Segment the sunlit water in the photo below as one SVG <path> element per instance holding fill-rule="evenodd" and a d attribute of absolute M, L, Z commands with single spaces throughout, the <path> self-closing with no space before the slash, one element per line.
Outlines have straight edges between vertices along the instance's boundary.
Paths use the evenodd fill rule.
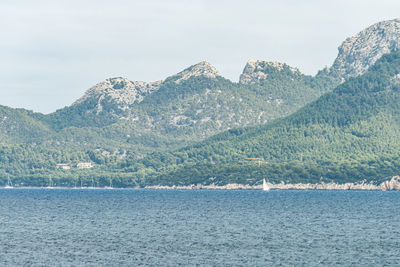
<path fill-rule="evenodd" d="M 249 266 L 290 265 L 300 266 L 343 265 L 369 266 L 400 264 L 400 192 L 316 191 L 244 191 L 172 190 L 92 190 L 0 189 L 0 266 L 82 266 L 95 266 L 170 265 L 245 265 Z"/>

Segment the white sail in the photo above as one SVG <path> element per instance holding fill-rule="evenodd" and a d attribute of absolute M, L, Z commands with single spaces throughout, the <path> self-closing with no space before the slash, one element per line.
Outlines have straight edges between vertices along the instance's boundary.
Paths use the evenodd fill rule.
<path fill-rule="evenodd" d="M 11 181 L 8 175 L 7 179 L 8 177 L 7 186 L 6 184 L 5 188 L 13 188 L 12 183 L 11 185 Z"/>
<path fill-rule="evenodd" d="M 49 183 L 47 187 L 49 189 L 53 189 L 54 187 L 53 188 L 53 183 L 52 178 L 49 178 Z"/>
<path fill-rule="evenodd" d="M 270 189 L 265 179 L 263 179 L 263 191 L 269 191 Z"/>

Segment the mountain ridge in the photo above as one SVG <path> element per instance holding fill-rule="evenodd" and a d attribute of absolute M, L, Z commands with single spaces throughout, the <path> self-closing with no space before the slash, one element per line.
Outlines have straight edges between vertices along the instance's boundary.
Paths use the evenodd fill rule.
<path fill-rule="evenodd" d="M 400 173 L 400 165 L 396 163 L 400 156 L 400 119 L 400 85 L 396 80 L 400 72 L 400 52 L 382 56 L 370 70 L 361 76 L 350 79 L 335 89 L 291 115 L 263 125 L 229 130 L 205 140 L 162 156 L 165 163 L 158 163 L 157 168 L 158 176 L 153 176 L 152 183 L 169 185 L 212 184 L 222 185 L 228 183 L 252 184 L 261 181 L 263 176 L 275 182 L 291 182 L 318 183 L 322 178 L 329 182 L 335 181 L 358 182 L 363 181 L 379 183 Z M 246 158 L 258 158 L 269 163 L 264 166 L 247 166 L 240 162 L 246 162 Z M 159 162 L 156 154 L 149 157 L 145 162 Z M 192 179 L 188 173 L 196 173 Z"/>
<path fill-rule="evenodd" d="M 379 59 L 382 55 L 399 49 L 400 45 L 400 18 L 382 21 L 369 26 L 353 36 L 346 38 L 338 48 L 338 54 L 331 67 L 327 68 L 330 74 L 340 75 L 343 80 L 362 74 Z M 239 77 L 239 83 L 247 84 L 256 82 L 266 79 L 268 71 L 277 72 L 285 70 L 294 73 L 302 74 L 299 69 L 280 62 L 251 59 L 247 61 L 242 72 Z M 207 61 L 202 61 L 198 63 L 190 66 L 181 71 L 162 80 L 151 82 L 135 81 L 131 81 L 126 78 L 119 77 L 106 79 L 106 81 L 119 78 L 141 86 L 151 86 L 152 83 L 159 84 L 169 79 L 175 79 L 177 83 L 182 80 L 186 80 L 191 77 L 204 76 L 210 78 L 221 76 L 218 70 L 212 64 Z"/>
<path fill-rule="evenodd" d="M 329 69 L 330 74 L 339 75 L 344 80 L 350 77 L 354 77 L 363 73 L 383 55 L 392 51 L 397 51 L 400 47 L 400 18 L 395 18 L 397 19 L 382 21 L 374 24 L 361 31 L 355 35 L 346 39 L 338 48 L 338 55 L 333 64 Z"/>
<path fill-rule="evenodd" d="M 97 169 L 109 175 L 133 176 L 143 182 L 148 174 L 154 178 L 155 173 L 166 175 L 178 171 L 176 162 L 186 162 L 182 173 L 191 169 L 191 164 L 202 165 L 197 161 L 187 161 L 196 151 L 199 141 L 210 142 L 226 137 L 239 142 L 234 146 L 244 145 L 240 153 L 224 150 L 223 143 L 214 143 L 213 148 L 202 151 L 202 163 L 219 162 L 240 171 L 247 169 L 223 159 L 226 155 L 242 161 L 246 150 L 252 151 L 247 157 L 268 157 L 286 159 L 281 152 L 290 147 L 294 148 L 296 144 L 289 138 L 275 147 L 276 152 L 271 152 L 268 147 L 260 155 L 258 147 L 273 137 L 280 141 L 288 133 L 284 130 L 242 144 L 238 137 L 246 133 L 256 135 L 260 129 L 266 129 L 293 118 L 291 114 L 303 114 L 301 119 L 317 123 L 303 129 L 300 136 L 306 137 L 325 132 L 331 134 L 340 123 L 342 127 L 349 120 L 349 128 L 339 136 L 328 135 L 334 141 L 342 137 L 345 142 L 328 153 L 323 150 L 320 158 L 314 158 L 307 151 L 301 156 L 304 160 L 312 158 L 320 164 L 326 164 L 321 159 L 333 160 L 323 155 L 352 155 L 349 140 L 354 140 L 359 147 L 370 137 L 387 140 L 388 136 L 376 134 L 374 123 L 396 136 L 396 131 L 387 125 L 397 125 L 396 118 L 383 110 L 364 122 L 352 125 L 351 116 L 361 117 L 357 110 L 347 115 L 338 109 L 342 107 L 350 109 L 347 102 L 338 102 L 311 118 L 306 116 L 316 101 L 329 101 L 330 93 L 337 85 L 353 83 L 367 91 L 366 84 L 373 85 L 375 80 L 383 83 L 382 77 L 369 74 L 362 78 L 352 78 L 359 73 L 374 72 L 375 57 L 382 54 L 391 43 L 400 41 L 399 28 L 390 26 L 398 22 L 388 21 L 368 28 L 348 40 L 362 40 L 370 30 L 386 29 L 380 33 L 372 32 L 371 47 L 384 50 L 364 55 L 362 45 L 349 45 L 356 50 L 340 49 L 337 59 L 330 68 L 320 71 L 316 76 L 304 75 L 297 69 L 282 63 L 258 60 L 248 60 L 239 82 L 235 83 L 221 76 L 216 68 L 206 61 L 200 62 L 162 80 L 151 82 L 139 82 L 120 77 L 107 79 L 88 89 L 85 94 L 71 105 L 47 115 L 8 108 L 0 109 L 0 139 L 6 152 L 0 155 L 3 163 L 1 168 L 25 177 L 46 177 L 52 173 L 60 174 L 56 169 L 57 163 L 74 164 L 78 161 L 91 161 L 98 164 Z M 186 155 L 177 157 L 164 151 L 174 151 L 187 148 Z M 372 163 L 375 159 L 368 152 L 362 151 L 361 158 L 368 158 Z M 400 81 L 400 74 L 391 77 L 391 83 L 395 84 Z M 355 55 L 362 55 L 356 61 L 363 64 L 352 64 L 351 57 Z M 336 118 L 333 126 L 326 125 L 327 117 Z M 307 165 L 298 169 L 309 171 L 314 168 Z M 306 138 L 303 145 L 308 146 L 313 139 Z M 210 170 L 210 165 L 205 165 L 204 170 L 195 170 L 201 172 Z M 277 168 L 294 169 L 274 163 Z M 213 169 L 218 173 L 226 175 L 227 171 Z M 20 155 L 24 160 L 13 166 Z M 379 143 L 374 143 L 379 150 L 385 148 Z M 367 97 L 367 103 L 374 103 L 373 98 Z M 289 172 L 288 177 L 296 177 L 295 172 Z M 343 47 L 354 42 L 344 41 Z M 299 159 L 289 158 L 300 163 L 300 156 L 296 154 Z M 361 109 L 364 103 L 355 103 Z M 326 144 L 321 144 L 321 149 L 327 148 Z M 164 158 L 152 157 L 153 153 Z M 340 93 L 340 85 L 334 94 Z M 291 132 L 296 137 L 299 132 Z M 260 173 L 253 169 L 251 173 Z M 380 34 L 382 38 L 374 38 Z"/>
<path fill-rule="evenodd" d="M 242 84 L 250 84 L 259 82 L 267 79 L 269 75 L 278 73 L 283 72 L 290 73 L 294 75 L 301 75 L 299 69 L 291 67 L 289 65 L 275 61 L 270 61 L 256 60 L 252 59 L 247 62 L 241 75 L 240 74 L 239 83 Z"/>

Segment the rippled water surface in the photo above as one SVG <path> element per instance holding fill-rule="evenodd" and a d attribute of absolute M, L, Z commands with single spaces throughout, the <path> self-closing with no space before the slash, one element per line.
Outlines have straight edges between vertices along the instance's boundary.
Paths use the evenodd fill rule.
<path fill-rule="evenodd" d="M 90 190 L 0 189 L 0 266 L 30 265 L 51 266 L 124 266 L 141 264 L 152 265 L 242 265 L 253 266 L 280 265 L 347 265 L 367 266 L 376 265 L 395 265 L 400 263 L 400 214 L 399 210 L 400 192 L 316 191 L 241 191 L 173 190 Z"/>

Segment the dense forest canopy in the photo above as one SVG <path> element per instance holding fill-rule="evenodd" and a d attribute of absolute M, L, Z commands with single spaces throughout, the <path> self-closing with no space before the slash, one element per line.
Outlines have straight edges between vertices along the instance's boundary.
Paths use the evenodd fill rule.
<path fill-rule="evenodd" d="M 195 184 L 225 184 L 229 183 L 258 184 L 262 177 L 268 177 L 271 182 L 317 182 L 321 181 L 352 182 L 364 180 L 379 182 L 399 173 L 400 130 L 399 113 L 399 89 L 400 55 L 396 52 L 384 56 L 366 73 L 358 77 L 352 78 L 313 102 L 301 108 L 291 115 L 257 126 L 234 128 L 201 141 L 186 132 L 191 128 L 178 127 L 168 130 L 165 126 L 156 134 L 135 133 L 135 127 L 120 121 L 113 122 L 115 113 L 111 112 L 110 119 L 96 128 L 88 124 L 51 126 L 51 121 L 72 111 L 62 110 L 60 115 L 53 114 L 49 117 L 21 110 L 15 112 L 5 107 L 0 110 L 4 116 L 18 116 L 18 123 L 9 128 L 4 136 L 14 136 L 14 140 L 4 140 L 0 151 L 0 174 L 4 183 L 9 175 L 16 184 L 43 186 L 48 184 L 51 177 L 56 185 L 72 186 L 77 184 L 107 186 L 112 180 L 114 186 L 140 186 L 152 184 L 180 185 Z M 244 85 L 236 84 L 222 78 L 211 80 L 196 77 L 176 86 L 168 80 L 154 97 L 141 102 L 137 107 L 143 114 L 162 115 L 179 108 L 188 96 L 200 103 L 202 98 L 192 98 L 204 92 L 218 91 L 224 83 L 231 95 L 246 96 L 252 101 L 259 103 L 260 109 L 264 100 L 260 95 L 269 86 L 278 91 L 287 86 L 273 86 L 270 81 L 286 83 L 285 76 L 281 77 L 279 73 L 273 73 L 269 83 Z M 314 92 L 309 88 L 316 88 L 314 98 L 324 91 L 324 84 L 332 85 L 333 78 L 310 77 L 286 72 L 281 75 L 297 75 L 308 92 Z M 176 143 L 176 149 L 142 153 L 134 149 L 139 143 L 168 148 L 172 141 Z M 79 162 L 91 162 L 95 167 L 88 169 L 77 169 Z M 262 158 L 260 166 L 248 162 L 247 158 Z M 189 118 L 197 115 L 190 105 L 185 111 Z M 16 133 L 26 132 L 27 139 L 22 143 L 23 135 L 11 134 L 13 129 Z M 79 111 L 77 115 L 94 116 L 94 114 Z M 71 169 L 61 169 L 59 164 L 67 164 Z M 241 113 L 241 106 L 237 106 L 233 113 Z M 211 105 L 219 105 L 218 97 Z M 168 101 L 169 96 L 180 101 Z M 159 105 L 166 100 L 169 105 Z M 110 106 L 105 111 L 118 108 Z M 185 138 L 185 134 L 191 137 L 192 141 Z"/>

